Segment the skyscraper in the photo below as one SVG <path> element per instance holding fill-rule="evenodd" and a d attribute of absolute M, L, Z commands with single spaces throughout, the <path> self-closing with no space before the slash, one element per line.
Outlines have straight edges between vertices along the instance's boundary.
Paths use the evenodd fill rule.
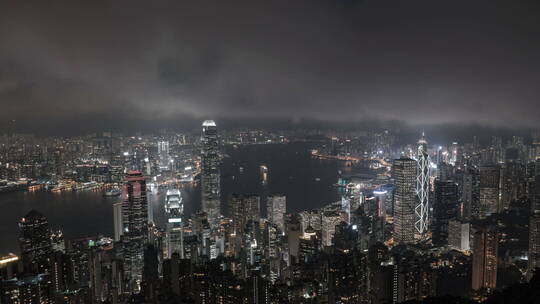
<path fill-rule="evenodd" d="M 450 220 L 448 223 L 448 245 L 455 250 L 466 251 L 470 250 L 470 223 L 464 222 L 457 220 Z"/>
<path fill-rule="evenodd" d="M 336 230 L 336 226 L 341 222 L 342 218 L 340 213 L 336 211 L 325 211 L 322 216 L 322 246 L 332 246 L 333 242 L 333 238 Z"/>
<path fill-rule="evenodd" d="M 472 166 L 467 168 L 466 168 L 458 174 L 458 181 L 460 197 L 460 201 L 462 205 L 462 211 L 460 216 L 464 220 L 469 221 L 473 218 L 477 218 L 479 215 L 479 177 L 478 170 Z"/>
<path fill-rule="evenodd" d="M 500 208 L 499 203 L 500 205 L 500 167 L 495 165 L 488 166 L 483 166 L 479 168 L 479 194 L 480 212 L 479 216 L 483 218 L 493 213 L 497 213 Z"/>
<path fill-rule="evenodd" d="M 122 240 L 124 256 L 124 270 L 126 280 L 132 289 L 137 289 L 142 277 L 144 245 L 147 243 L 148 237 L 148 206 L 146 194 L 146 184 L 144 176 L 138 171 L 129 171 L 124 179 L 122 198 L 122 221 L 123 229 Z"/>
<path fill-rule="evenodd" d="M 54 300 L 53 290 L 51 280 L 49 274 L 36 274 L 38 275 L 24 277 L 24 278 L 8 280 L 2 282 L 0 298 L 3 303 L 35 303 L 46 304 L 55 303 Z"/>
<path fill-rule="evenodd" d="M 158 270 L 159 266 L 159 262 L 158 258 L 159 252 L 158 248 L 151 244 L 145 245 L 144 256 L 144 266 L 143 270 L 142 283 L 142 290 L 146 298 L 152 300 L 156 298 L 156 289 L 159 284 L 159 272 Z"/>
<path fill-rule="evenodd" d="M 182 199 L 180 191 L 175 189 L 167 190 L 166 198 L 166 202 L 165 209 L 167 217 L 167 229 L 166 233 L 167 249 L 167 257 L 171 258 L 172 254 L 176 252 L 182 259 L 184 255 L 183 248 L 183 206 Z"/>
<path fill-rule="evenodd" d="M 415 160 L 408 158 L 395 159 L 392 170 L 395 186 L 394 197 L 395 201 L 394 214 L 394 224 L 393 237 L 395 242 L 400 243 L 411 243 L 414 241 L 415 227 L 415 215 L 414 211 L 417 200 L 416 194 L 417 164 Z"/>
<path fill-rule="evenodd" d="M 278 195 L 274 195 L 268 196 L 267 201 L 267 216 L 269 221 L 274 224 L 278 226 L 278 227 L 283 233 L 285 224 L 284 220 L 284 216 L 286 212 L 286 197 L 283 195 Z"/>
<path fill-rule="evenodd" d="M 474 233 L 473 259 L 472 280 L 472 290 L 487 289 L 492 289 L 496 287 L 497 277 L 498 242 L 498 233 L 492 228 L 483 228 Z"/>
<path fill-rule="evenodd" d="M 452 181 L 437 181 L 435 183 L 435 197 L 433 219 L 433 244 L 437 246 L 448 245 L 449 227 L 449 221 L 458 219 L 458 188 L 456 183 Z"/>
<path fill-rule="evenodd" d="M 536 210 L 532 209 L 529 222 L 529 233 L 528 256 L 528 278 L 532 277 L 533 272 L 536 268 L 540 267 L 540 210 L 536 209 Z"/>
<path fill-rule="evenodd" d="M 212 228 L 217 227 L 221 210 L 220 195 L 220 171 L 219 164 L 220 160 L 219 153 L 219 146 L 216 123 L 211 120 L 205 120 L 202 125 L 202 144 L 201 159 L 202 163 L 201 180 L 202 202 L 202 210 L 207 214 L 209 222 Z"/>
<path fill-rule="evenodd" d="M 532 159 L 535 159 L 540 158 L 540 130 L 537 130 L 533 132 L 532 137 L 532 141 L 531 154 Z"/>
<path fill-rule="evenodd" d="M 540 159 L 535 160 L 535 180 L 534 184 L 535 192 L 531 201 L 531 212 L 529 222 L 529 234 L 528 257 L 528 277 L 531 277 L 535 268 L 540 267 Z"/>
<path fill-rule="evenodd" d="M 121 202 L 113 204 L 113 213 L 114 221 L 113 219 L 114 227 L 114 239 L 115 241 L 119 241 L 121 240 L 121 236 L 123 233 L 123 225 L 122 220 L 123 222 L 122 213 L 123 204 L 124 203 Z"/>
<path fill-rule="evenodd" d="M 51 234 L 48 221 L 42 214 L 34 210 L 32 210 L 24 217 L 19 221 L 20 233 L 19 242 L 23 264 L 25 269 L 28 273 L 37 274 L 49 272 L 50 268 L 50 256 L 52 252 L 51 238 Z"/>
<path fill-rule="evenodd" d="M 416 191 L 418 198 L 417 204 L 415 207 L 415 220 L 414 225 L 417 233 L 422 234 L 426 233 L 428 231 L 429 215 L 429 177 L 430 173 L 429 166 L 429 156 L 427 150 L 427 142 L 423 132 L 421 137 L 418 142 L 417 161 Z"/>
<path fill-rule="evenodd" d="M 166 170 L 170 169 L 170 165 L 169 160 L 170 159 L 169 154 L 169 142 L 167 141 L 159 141 L 158 144 L 159 165 L 159 166 L 161 170 Z"/>
<path fill-rule="evenodd" d="M 502 210 L 510 206 L 511 201 L 516 200 L 520 198 L 526 194 L 526 176 L 525 165 L 518 159 L 514 159 L 510 158 L 508 150 L 517 150 L 517 147 L 512 149 L 507 149 L 507 157 L 506 162 L 502 171 L 501 181 L 502 191 L 502 200 L 500 205 Z"/>
<path fill-rule="evenodd" d="M 233 194 L 229 202 L 229 209 L 230 217 L 232 218 L 234 230 L 237 235 L 242 235 L 245 230 L 246 224 L 250 221 L 258 222 L 260 219 L 260 197 L 255 195 L 242 196 L 242 195 Z"/>

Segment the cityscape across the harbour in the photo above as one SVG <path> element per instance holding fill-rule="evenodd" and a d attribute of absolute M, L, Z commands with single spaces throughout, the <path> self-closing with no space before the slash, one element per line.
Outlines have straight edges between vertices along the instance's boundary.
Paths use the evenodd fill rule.
<path fill-rule="evenodd" d="M 59 195 L 68 192 L 93 191 L 108 199 L 113 230 L 110 235 L 96 232 L 81 238 L 65 238 L 65 228 L 49 221 L 47 215 L 51 210 L 27 210 L 19 220 L 19 247 L 4 253 L 0 262 L 2 303 L 147 303 L 395 303 L 453 295 L 465 300 L 484 301 L 510 285 L 530 281 L 540 263 L 540 132 L 533 132 L 530 137 L 491 137 L 487 144 L 472 134 L 469 142 L 430 143 L 429 134 L 419 131 L 417 142 L 403 143 L 397 131 L 385 129 L 374 131 L 313 131 L 221 130 L 214 120 L 205 120 L 196 134 L 163 130 L 154 135 L 123 135 L 110 132 L 71 138 L 39 138 L 24 133 L 0 136 L 0 198 L 12 192 L 50 192 Z M 270 186 L 274 168 L 266 162 L 246 169 L 241 161 L 235 163 L 234 171 L 223 172 L 223 161 L 229 157 L 227 152 L 251 145 L 286 147 L 298 142 L 309 142 L 302 152 L 315 161 L 335 163 L 335 180 L 329 182 L 336 196 L 318 207 L 291 211 L 286 193 L 275 193 Z M 231 192 L 226 187 L 237 182 L 245 170 L 256 171 L 257 192 Z M 194 201 L 182 196 L 186 188 L 200 190 L 200 208 L 193 208 Z M 310 192 L 325 176 L 310 176 L 312 186 L 299 191 Z M 151 200 L 155 201 L 163 218 L 157 219 Z"/>

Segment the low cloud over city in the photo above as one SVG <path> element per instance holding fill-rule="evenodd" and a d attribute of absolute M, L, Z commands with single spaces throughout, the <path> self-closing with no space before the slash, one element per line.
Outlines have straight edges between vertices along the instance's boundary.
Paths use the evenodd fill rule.
<path fill-rule="evenodd" d="M 450 123 L 474 123 L 495 126 L 536 127 L 540 113 L 538 98 L 540 76 L 538 3 L 531 1 L 448 1 L 444 3 L 429 1 L 398 2 L 392 1 L 236 1 L 93 1 L 81 3 L 77 1 L 30 2 L 4 1 L 0 6 L 0 117 L 3 126 L 18 129 L 66 125 L 74 121 L 90 123 L 101 120 L 108 128 L 139 120 L 151 122 L 193 120 L 210 117 L 219 117 L 231 120 L 269 118 L 292 120 L 310 119 L 334 122 L 372 120 L 395 120 L 414 125 Z"/>

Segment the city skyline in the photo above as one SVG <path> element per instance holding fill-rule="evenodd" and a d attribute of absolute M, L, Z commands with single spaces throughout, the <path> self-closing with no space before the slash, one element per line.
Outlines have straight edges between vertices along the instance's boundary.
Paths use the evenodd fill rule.
<path fill-rule="evenodd" d="M 0 0 L 0 270 L 0 304 L 422 304 L 445 303 L 463 304 L 538 303 L 540 286 L 540 20 L 540 2 L 497 0 L 455 1 L 409 0 L 228 0 L 166 0 L 20 1 Z"/>
<path fill-rule="evenodd" d="M 520 281 L 535 286 L 538 261 L 538 193 L 540 177 L 540 132 L 508 138 L 493 135 L 486 144 L 472 132 L 472 141 L 431 144 L 430 135 L 420 131 L 421 139 L 403 143 L 398 133 L 383 129 L 368 131 L 333 130 L 273 131 L 257 129 L 222 130 L 217 122 L 205 119 L 197 133 L 185 133 L 163 130 L 155 134 L 131 136 L 108 132 L 72 138 L 37 137 L 29 134 L 5 134 L 0 137 L 0 198 L 8 197 L 3 229 L 14 229 L 19 211 L 18 231 L 7 233 L 11 237 L 18 235 L 19 255 L 10 250 L 0 258 L 0 298 L 10 304 L 19 301 L 58 303 L 67 300 L 88 304 L 96 301 L 162 303 L 164 298 L 201 303 L 265 303 L 302 303 L 306 300 L 369 304 L 398 303 L 410 300 L 427 301 L 451 295 L 462 301 L 483 301 L 511 291 Z M 86 219 L 102 221 L 102 225 L 91 225 Z M 417 209 L 424 208 L 423 220 Z"/>

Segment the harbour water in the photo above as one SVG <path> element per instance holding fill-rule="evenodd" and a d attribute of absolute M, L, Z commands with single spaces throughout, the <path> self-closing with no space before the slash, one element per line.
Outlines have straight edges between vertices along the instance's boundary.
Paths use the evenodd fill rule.
<path fill-rule="evenodd" d="M 337 190 L 333 185 L 338 180 L 338 170 L 342 169 L 340 161 L 330 160 L 319 160 L 311 157 L 310 150 L 314 145 L 307 143 L 290 143 L 292 144 L 257 145 L 234 147 L 230 146 L 223 148 L 226 155 L 222 164 L 222 199 L 226 213 L 226 200 L 232 193 L 259 194 L 264 191 L 271 193 L 281 193 L 287 195 L 287 212 L 294 212 L 316 208 L 339 199 Z M 45 191 L 13 192 L 0 194 L 0 233 L 2 237 L 0 244 L 0 255 L 10 252 L 18 253 L 18 220 L 32 209 L 38 210 L 48 218 L 52 229 L 62 229 L 66 239 L 99 235 L 113 236 L 113 213 L 112 204 L 119 201 L 120 197 L 104 197 L 102 191 L 87 191 L 52 193 Z M 191 214 L 200 209 L 200 186 L 189 186 L 181 189 L 186 214 Z M 165 221 L 164 210 L 165 193 L 161 191 L 148 196 L 155 222 L 159 225 Z M 265 184 L 261 171 L 261 164 L 268 168 Z"/>

